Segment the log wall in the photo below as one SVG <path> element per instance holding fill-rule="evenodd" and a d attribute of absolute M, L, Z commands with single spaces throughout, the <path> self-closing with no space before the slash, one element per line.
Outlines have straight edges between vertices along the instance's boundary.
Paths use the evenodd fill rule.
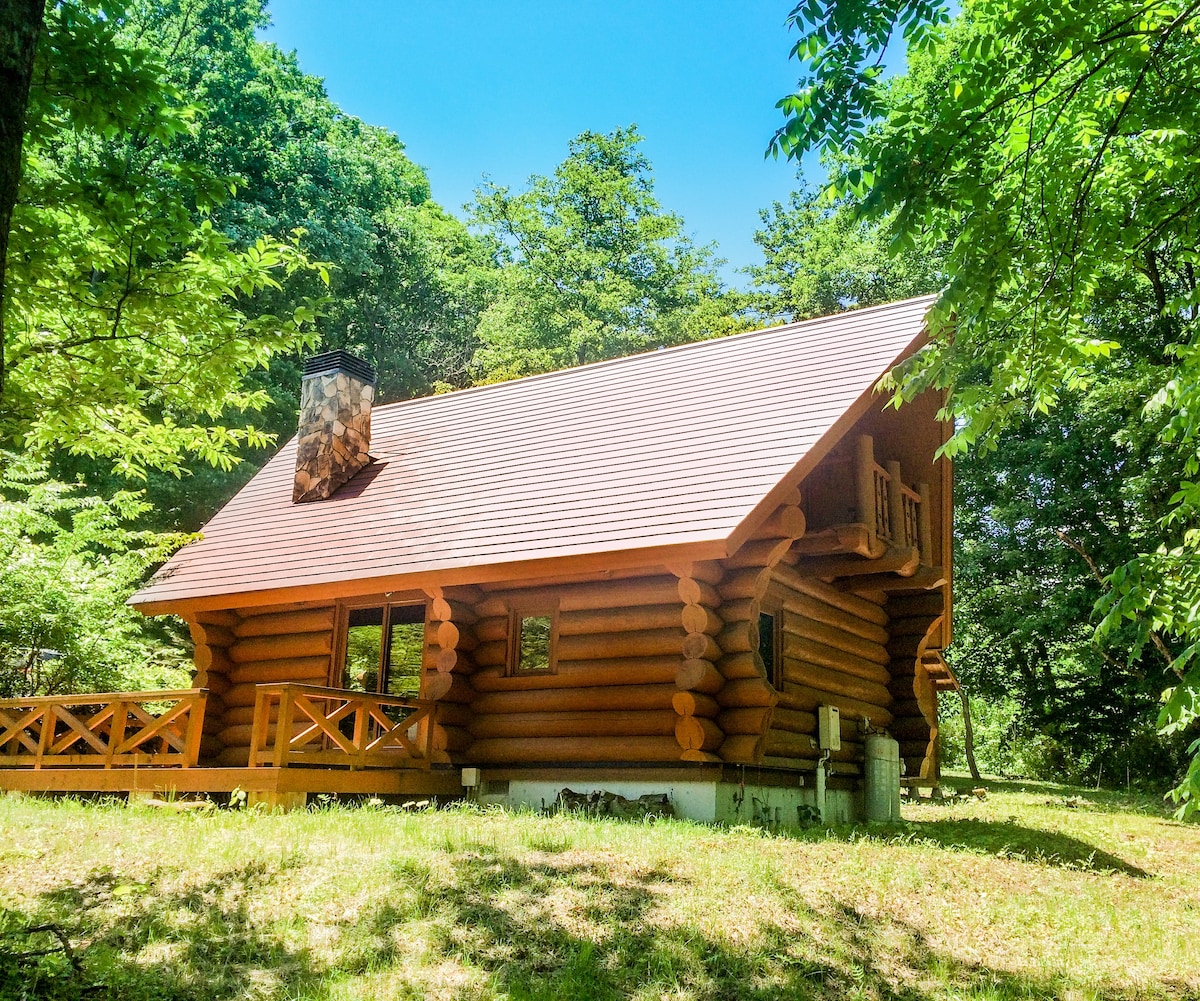
<path fill-rule="evenodd" d="M 931 679 L 920 659 L 926 648 L 939 635 L 944 605 L 941 591 L 906 595 L 892 595 L 887 605 L 891 626 L 888 648 L 894 720 L 892 731 L 899 743 L 905 774 L 910 779 L 936 779 L 938 771 L 937 736 L 937 697 Z"/>

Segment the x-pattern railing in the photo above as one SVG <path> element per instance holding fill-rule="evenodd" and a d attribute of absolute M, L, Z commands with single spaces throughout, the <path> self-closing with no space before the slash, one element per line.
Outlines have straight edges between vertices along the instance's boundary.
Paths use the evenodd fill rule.
<path fill-rule="evenodd" d="M 352 769 L 372 767 L 429 767 L 433 725 L 433 703 L 345 690 L 295 684 L 258 685 L 251 741 L 250 765 L 284 767 L 293 764 L 344 766 Z"/>
<path fill-rule="evenodd" d="M 206 689 L 171 691 L 81 694 L 0 700 L 0 767 L 88 766 L 109 768 L 136 765 L 194 766 L 197 762 L 207 695 Z"/>

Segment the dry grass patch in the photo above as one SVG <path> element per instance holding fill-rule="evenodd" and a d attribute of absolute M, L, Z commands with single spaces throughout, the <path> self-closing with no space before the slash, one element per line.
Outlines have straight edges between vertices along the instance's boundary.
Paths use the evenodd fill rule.
<path fill-rule="evenodd" d="M 412 813 L 386 808 L 334 808 L 282 816 L 239 812 L 165 814 L 137 807 L 7 797 L 0 801 L 0 996 L 156 999 L 542 998 L 831 999 L 1131 999 L 1200 997 L 1200 827 L 1171 822 L 1150 804 L 1053 787 L 999 787 L 987 801 L 907 805 L 904 825 L 775 833 L 668 822 L 649 824 L 452 810 Z M 65 931 L 78 968 L 46 936 L 23 930 L 49 924 Z M 15 954 L 44 949 L 48 955 L 21 960 Z"/>

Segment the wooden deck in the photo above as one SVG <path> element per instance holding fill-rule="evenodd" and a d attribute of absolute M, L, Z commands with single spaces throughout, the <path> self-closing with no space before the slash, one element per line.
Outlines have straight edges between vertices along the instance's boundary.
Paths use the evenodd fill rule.
<path fill-rule="evenodd" d="M 276 684 L 260 686 L 254 725 L 254 744 L 248 767 L 206 766 L 199 754 L 208 692 L 201 690 L 86 694 L 0 700 L 0 791 L 149 793 L 163 795 L 244 791 L 257 800 L 276 805 L 294 805 L 311 793 L 441 796 L 462 795 L 457 770 L 431 766 L 431 703 L 313 686 Z"/>

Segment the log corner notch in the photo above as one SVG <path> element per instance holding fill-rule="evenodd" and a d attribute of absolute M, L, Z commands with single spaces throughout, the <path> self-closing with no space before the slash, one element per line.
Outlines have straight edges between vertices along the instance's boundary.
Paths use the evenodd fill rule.
<path fill-rule="evenodd" d="M 476 668 L 472 653 L 480 644 L 474 628 L 479 619 L 474 607 L 483 599 L 483 591 L 472 586 L 428 588 L 425 662 L 422 683 L 422 697 L 438 704 L 432 722 L 420 724 L 432 726 L 431 755 L 434 763 L 449 763 L 469 747 L 473 739 L 467 727 L 470 715 L 469 705 L 475 694 L 469 678 Z"/>
<path fill-rule="evenodd" d="M 232 665 L 227 652 L 237 639 L 232 630 L 240 620 L 236 613 L 230 611 L 200 612 L 187 622 L 194 647 L 193 657 L 194 669 L 192 684 L 195 688 L 207 689 L 209 693 L 205 709 L 199 752 L 199 763 L 206 764 L 216 760 L 225 748 L 220 736 L 225 708 L 223 697 L 231 687 L 229 676 Z"/>
<path fill-rule="evenodd" d="M 844 590 L 928 590 L 945 584 L 944 572 L 933 564 L 932 495 L 928 482 L 909 486 L 904 483 L 900 463 L 892 459 L 882 464 L 876 460 L 873 437 L 863 433 L 856 438 L 848 486 L 853 492 L 855 503 L 851 513 L 857 517 L 852 523 L 823 526 L 800 542 L 787 559 L 810 576 L 837 583 Z"/>
<path fill-rule="evenodd" d="M 704 752 L 728 763 L 751 764 L 761 762 L 771 718 L 778 696 L 760 653 L 759 620 L 774 568 L 807 529 L 798 489 L 793 488 L 765 521 L 740 548 L 708 570 L 708 600 L 716 602 L 708 627 L 718 624 L 711 663 L 715 673 L 705 672 L 714 719 L 706 730 Z M 683 727 L 691 735 L 697 728 L 685 722 L 691 704 L 682 691 L 675 704 Z M 693 578 L 680 575 L 680 592 L 686 603 Z M 698 614 L 685 607 L 685 628 L 699 621 Z M 689 678 L 686 659 L 677 684 Z M 697 645 L 685 646 L 685 656 Z M 693 749 L 684 748 L 685 760 Z"/>

